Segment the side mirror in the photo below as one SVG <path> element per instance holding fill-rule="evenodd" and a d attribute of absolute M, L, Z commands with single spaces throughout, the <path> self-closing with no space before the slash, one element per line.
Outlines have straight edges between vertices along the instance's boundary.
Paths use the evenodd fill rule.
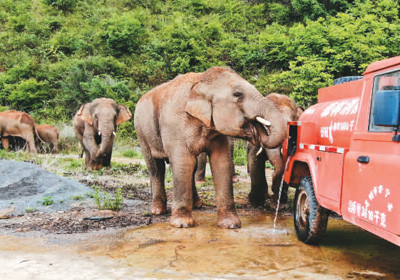
<path fill-rule="evenodd" d="M 396 89 L 390 90 L 381 90 L 376 92 L 374 108 L 373 109 L 374 125 L 381 126 L 390 126 L 397 127 L 399 126 L 400 108 L 400 89 Z"/>

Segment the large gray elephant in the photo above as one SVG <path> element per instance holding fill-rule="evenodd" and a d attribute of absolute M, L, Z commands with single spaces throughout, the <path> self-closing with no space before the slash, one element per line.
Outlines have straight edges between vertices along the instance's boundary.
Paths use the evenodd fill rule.
<path fill-rule="evenodd" d="M 116 133 L 117 126 L 122 123 L 129 120 L 132 116 L 131 112 L 126 106 L 117 104 L 113 99 L 103 98 L 98 98 L 89 103 L 82 105 L 75 115 L 73 123 L 76 135 L 80 142 L 85 153 L 85 162 L 86 168 L 98 170 L 104 167 L 110 166 L 113 143 Z"/>
<path fill-rule="evenodd" d="M 232 163 L 228 140 L 228 136 L 238 137 L 251 141 L 256 145 L 260 143 L 263 147 L 270 148 L 279 147 L 286 136 L 286 124 L 283 119 L 280 112 L 272 102 L 266 99 L 258 92 L 256 88 L 238 75 L 233 70 L 221 67 L 214 67 L 202 73 L 189 73 L 182 75 L 151 90 L 141 97 L 136 107 L 135 116 L 135 125 L 137 133 L 150 175 L 150 179 L 153 196 L 151 212 L 155 214 L 165 213 L 167 209 L 167 198 L 164 185 L 165 169 L 165 160 L 172 165 L 174 189 L 173 193 L 174 203 L 172 207 L 171 224 L 177 227 L 189 227 L 194 226 L 195 222 L 192 215 L 192 208 L 202 203 L 195 191 L 194 177 L 196 162 L 196 156 L 203 152 L 208 154 L 215 187 L 218 211 L 218 226 L 225 228 L 237 228 L 241 226 L 240 220 L 235 210 L 232 185 Z"/>
<path fill-rule="evenodd" d="M 260 145 L 255 145 L 248 142 L 247 150 L 248 170 L 251 180 L 251 190 L 249 194 L 249 202 L 254 206 L 263 206 L 269 197 L 268 192 L 268 185 L 266 180 L 265 167 L 265 163 L 268 159 L 274 168 L 272 176 L 272 185 L 271 189 L 273 194 L 272 201 L 275 204 L 278 200 L 278 195 L 286 160 L 281 153 L 281 146 L 275 148 L 271 148 L 260 150 Z M 303 110 L 301 107 L 297 106 L 293 100 L 287 96 L 281 94 L 273 93 L 266 96 L 268 100 L 275 104 L 282 113 L 285 123 L 298 120 Z M 288 186 L 284 185 L 282 190 L 280 203 L 287 203 L 287 196 Z"/>

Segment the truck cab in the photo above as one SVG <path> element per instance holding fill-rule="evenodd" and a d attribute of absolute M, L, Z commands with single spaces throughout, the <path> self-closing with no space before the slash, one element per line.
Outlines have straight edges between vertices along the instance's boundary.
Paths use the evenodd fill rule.
<path fill-rule="evenodd" d="M 308 108 L 302 115 L 298 122 L 289 123 L 288 132 L 288 144 L 286 150 L 288 161 L 283 180 L 290 186 L 296 188 L 294 215 L 296 232 L 300 240 L 306 243 L 317 243 L 325 232 L 329 213 L 334 212 L 343 217 L 343 219 L 400 246 L 400 207 L 396 201 L 400 199 L 400 171 L 400 137 L 397 133 L 399 128 L 400 96 L 400 56 L 370 64 L 363 75 L 355 80 L 320 89 L 318 93 L 318 103 Z"/>

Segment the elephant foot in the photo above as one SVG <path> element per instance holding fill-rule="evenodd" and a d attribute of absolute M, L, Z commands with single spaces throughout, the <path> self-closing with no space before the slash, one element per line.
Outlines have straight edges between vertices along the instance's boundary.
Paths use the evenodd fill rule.
<path fill-rule="evenodd" d="M 171 225 L 178 228 L 187 228 L 195 226 L 195 222 L 192 216 L 192 212 L 187 210 L 179 209 L 181 210 L 174 210 L 172 211 L 171 220 Z"/>
<path fill-rule="evenodd" d="M 241 222 L 236 212 L 237 211 L 226 211 L 218 210 L 218 226 L 222 228 L 231 229 L 241 228 Z"/>
<path fill-rule="evenodd" d="M 238 175 L 234 175 L 232 178 L 232 183 L 236 183 L 239 182 L 239 176 Z"/>
<path fill-rule="evenodd" d="M 153 201 L 152 204 L 151 209 L 151 213 L 155 215 L 159 215 L 164 214 L 167 212 L 166 202 L 160 201 Z"/>
<path fill-rule="evenodd" d="M 275 209 L 276 210 L 278 206 L 278 197 L 274 196 L 270 199 L 269 199 L 267 203 L 271 209 Z M 281 197 L 281 199 L 279 205 L 279 210 L 285 210 L 289 209 L 289 204 L 287 200 L 287 198 Z"/>
<path fill-rule="evenodd" d="M 194 199 L 193 204 L 193 209 L 198 209 L 202 208 L 202 201 L 200 197 L 198 197 Z"/>
<path fill-rule="evenodd" d="M 249 192 L 248 199 L 251 205 L 251 206 L 255 207 L 264 206 L 268 196 L 266 193 L 260 193 L 262 194 L 256 193 Z"/>

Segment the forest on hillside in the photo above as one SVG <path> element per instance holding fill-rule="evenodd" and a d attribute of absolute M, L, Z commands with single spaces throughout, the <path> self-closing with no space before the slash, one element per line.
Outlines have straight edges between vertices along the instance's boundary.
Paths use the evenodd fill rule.
<path fill-rule="evenodd" d="M 398 0 L 274 0 L 73 0 L 0 0 L 0 110 L 15 109 L 30 113 L 38 120 L 49 123 L 70 122 L 80 105 L 98 97 L 108 97 L 126 105 L 134 112 L 136 102 L 147 90 L 180 74 L 192 71 L 199 72 L 216 65 L 229 66 L 252 83 L 264 94 L 275 92 L 287 94 L 302 106 L 307 107 L 315 102 L 318 88 L 330 85 L 333 79 L 341 76 L 360 75 L 371 62 L 400 54 L 400 25 Z M 126 133 L 132 133 L 132 125 L 124 124 Z"/>

